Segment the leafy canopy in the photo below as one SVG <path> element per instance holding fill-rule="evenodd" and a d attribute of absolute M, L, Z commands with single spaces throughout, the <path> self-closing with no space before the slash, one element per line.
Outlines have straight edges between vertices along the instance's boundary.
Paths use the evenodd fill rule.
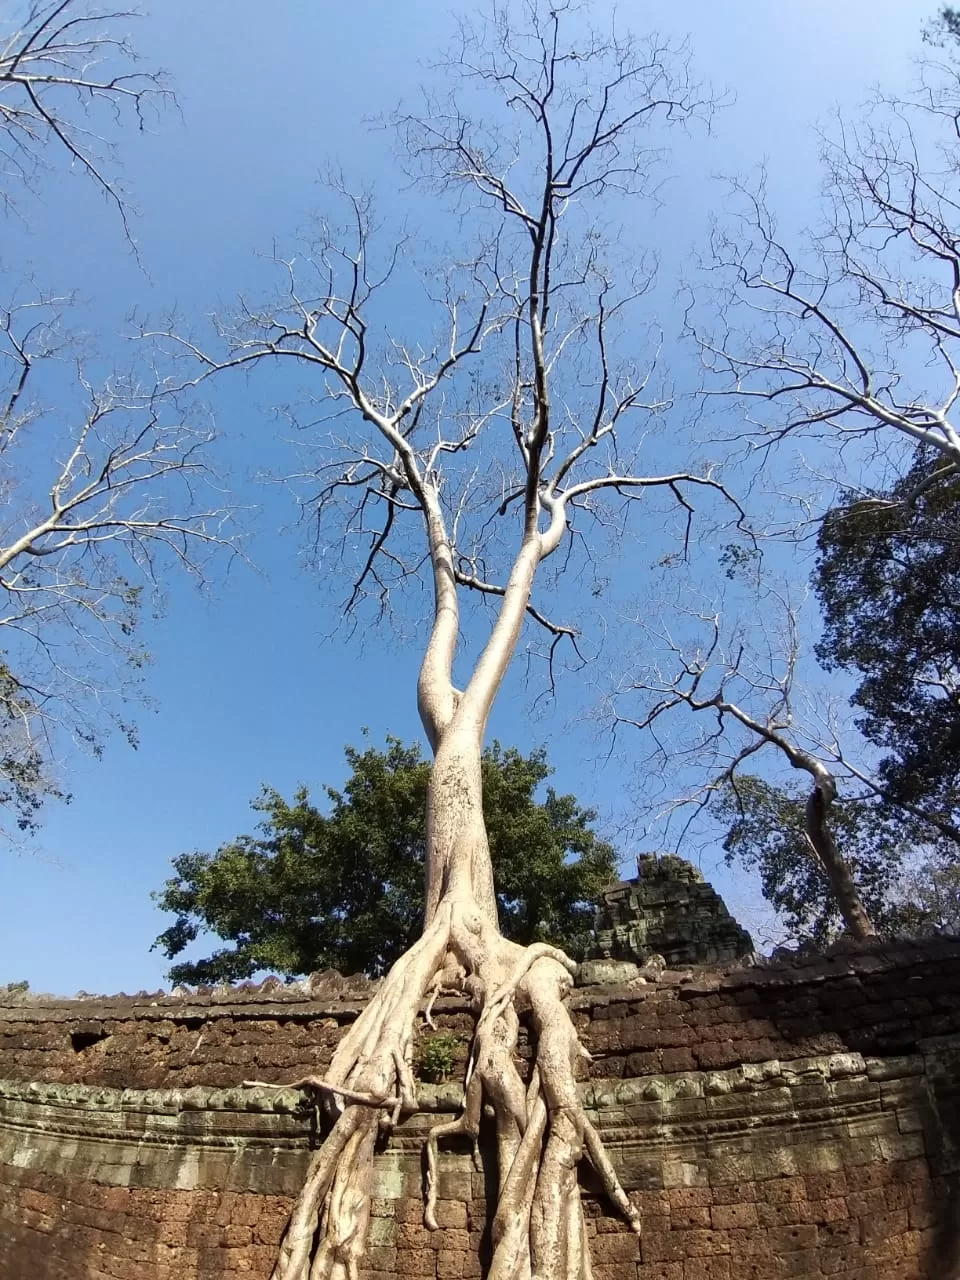
<path fill-rule="evenodd" d="M 828 878 L 810 846 L 805 833 L 804 814 L 807 793 L 801 788 L 782 787 L 754 776 L 740 775 L 721 795 L 716 814 L 728 827 L 723 846 L 728 864 L 737 861 L 760 876 L 762 895 L 778 913 L 791 939 L 823 946 L 843 931 L 843 920 Z M 922 842 L 922 832 L 901 812 L 873 798 L 841 798 L 831 807 L 830 826 L 840 851 L 848 863 L 867 912 L 881 934 L 897 934 L 909 926 L 912 932 L 921 931 L 921 918 L 915 914 L 906 922 L 899 890 L 903 871 Z"/>
<path fill-rule="evenodd" d="M 928 42 L 937 45 L 942 45 L 948 38 L 960 42 L 960 10 L 951 6 L 943 6 L 925 30 L 924 35 Z"/>
<path fill-rule="evenodd" d="M 869 741 L 884 753 L 878 774 L 890 799 L 906 802 L 948 823 L 960 816 L 960 478 L 940 456 L 927 456 L 921 449 L 907 473 L 887 492 L 844 504 L 830 512 L 821 529 L 814 584 L 823 609 L 825 630 L 816 654 L 828 668 L 843 668 L 861 677 L 851 702 L 864 713 L 857 724 Z"/>
<path fill-rule="evenodd" d="M 860 678 L 850 701 L 860 712 L 858 727 L 880 754 L 874 794 L 840 797 L 829 818 L 838 847 L 850 864 L 868 912 L 883 933 L 952 931 L 960 921 L 960 845 L 952 834 L 960 822 L 960 477 L 942 455 L 920 447 L 902 476 L 886 490 L 866 497 L 849 495 L 828 513 L 821 526 L 813 584 L 823 610 L 824 631 L 816 655 L 828 669 L 845 669 Z M 781 915 L 792 937 L 826 943 L 841 925 L 827 879 L 804 839 L 804 795 L 753 777 L 740 777 L 721 799 L 720 814 L 728 829 L 724 846 L 729 861 L 736 859 L 759 872 L 764 896 Z"/>
<path fill-rule="evenodd" d="M 172 860 L 175 874 L 153 898 L 177 919 L 154 943 L 171 959 L 206 931 L 232 944 L 202 960 L 177 962 L 169 971 L 171 980 L 204 983 L 243 979 L 264 968 L 290 976 L 326 968 L 380 975 L 419 937 L 422 921 L 426 804 L 430 767 L 419 748 L 388 737 L 385 750 L 346 748 L 351 774 L 341 791 L 325 787 L 329 810 L 322 813 L 302 787 L 289 802 L 267 787 L 252 807 L 265 815 L 257 835 L 241 835 L 212 853 L 186 853 Z M 592 830 L 597 813 L 548 787 L 542 802 L 535 794 L 552 772 L 542 749 L 526 756 L 495 743 L 483 756 L 484 809 L 504 935 L 518 942 L 548 941 L 581 955 L 592 925 L 595 899 L 616 875 L 616 851 Z"/>

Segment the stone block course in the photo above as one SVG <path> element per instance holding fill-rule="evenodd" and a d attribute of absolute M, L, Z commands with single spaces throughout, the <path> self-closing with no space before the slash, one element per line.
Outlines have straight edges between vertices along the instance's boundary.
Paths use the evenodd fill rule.
<path fill-rule="evenodd" d="M 582 1094 L 644 1223 L 639 1242 L 600 1197 L 592 1172 L 584 1168 L 585 1206 L 597 1280 L 852 1280 L 956 1280 L 960 1275 L 960 945 L 944 944 L 823 957 L 792 966 L 672 975 L 645 987 L 576 989 L 571 1012 L 595 1059 Z M 248 1077 L 283 1082 L 323 1065 L 371 989 L 330 976 L 293 989 L 275 983 L 245 990 L 22 1004 L 0 1009 L 0 1278 L 12 1280 L 222 1280 L 267 1278 L 314 1140 L 309 1113 L 296 1091 L 256 1092 L 237 1087 Z M 373 1224 L 362 1276 L 479 1280 L 488 1248 L 483 1176 L 462 1147 L 442 1153 L 437 1233 L 422 1227 L 420 1151 L 426 1127 L 457 1104 L 456 1083 L 422 1090 L 426 1112 L 404 1124 L 378 1162 Z M 466 1041 L 471 1021 L 462 1003 L 438 1000 L 435 1019 Z"/>

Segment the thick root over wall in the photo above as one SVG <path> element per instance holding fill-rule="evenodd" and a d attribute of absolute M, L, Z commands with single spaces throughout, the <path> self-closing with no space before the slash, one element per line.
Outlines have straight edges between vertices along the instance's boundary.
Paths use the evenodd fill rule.
<path fill-rule="evenodd" d="M 395 965 L 337 1048 L 327 1077 L 300 1082 L 324 1093 L 337 1118 L 320 1149 L 316 1152 L 284 1238 L 272 1280 L 352 1280 L 358 1273 L 370 1223 L 374 1151 L 378 1135 L 418 1108 L 411 1064 L 414 1029 L 419 1010 L 442 989 L 462 990 L 472 998 L 478 1017 L 466 1074 L 463 1109 L 458 1119 L 435 1126 L 427 1140 L 424 1224 L 435 1230 L 438 1140 L 457 1134 L 477 1138 L 482 1108 L 492 1110 L 496 1131 L 498 1190 L 492 1229 L 493 1252 L 489 1280 L 590 1280 L 592 1271 L 576 1170 L 586 1153 L 611 1198 L 639 1234 L 640 1223 L 580 1102 L 575 1082 L 577 1060 L 586 1056 L 562 1001 L 571 987 L 573 963 L 559 950 L 539 943 L 526 949 L 504 939 L 471 903 L 451 898 L 443 901 L 421 939 Z M 530 1083 L 523 1083 L 513 1058 L 519 1030 L 518 1011 L 528 1013 L 537 1046 Z"/>

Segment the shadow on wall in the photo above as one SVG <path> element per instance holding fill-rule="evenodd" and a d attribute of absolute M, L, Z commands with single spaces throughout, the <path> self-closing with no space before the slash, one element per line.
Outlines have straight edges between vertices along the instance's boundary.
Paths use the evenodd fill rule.
<path fill-rule="evenodd" d="M 935 1238 L 930 1260 L 950 1280 L 960 1280 L 960 1050 L 944 1054 L 928 1065 L 928 1086 L 929 1110 L 925 1118 L 924 1136 L 934 1184 L 942 1187 L 941 1196 L 936 1198 Z"/>
<path fill-rule="evenodd" d="M 960 1012 L 957 959 L 960 941 L 942 938 L 928 944 L 892 943 L 888 949 L 856 948 L 797 967 L 804 980 L 793 988 L 781 984 L 772 970 L 769 991 L 758 984 L 764 1016 L 772 1022 L 782 1040 L 796 1046 L 796 1056 L 854 1051 L 866 1057 L 893 1060 L 916 1057 L 916 1089 L 900 1127 L 905 1134 L 920 1129 L 930 1172 L 929 1226 L 934 1234 L 926 1264 L 930 1275 L 940 1280 L 960 1280 L 960 1046 L 957 1042 L 957 1025 Z M 880 1083 L 885 1107 L 896 1108 L 896 1092 L 905 1082 Z"/>

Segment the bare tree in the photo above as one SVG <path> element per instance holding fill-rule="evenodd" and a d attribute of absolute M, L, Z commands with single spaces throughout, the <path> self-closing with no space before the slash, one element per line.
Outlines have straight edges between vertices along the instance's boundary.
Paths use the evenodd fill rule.
<path fill-rule="evenodd" d="M 0 493 L 4 512 L 0 529 L 0 805 L 13 813 L 20 828 L 33 828 L 44 797 L 62 794 L 57 760 L 70 738 L 100 753 L 106 731 L 117 727 L 133 740 L 136 731 L 124 708 L 138 685 L 146 657 L 136 633 L 144 598 L 158 604 L 162 578 L 175 566 L 202 580 L 210 551 L 230 543 L 228 510 L 206 457 L 213 434 L 200 409 L 196 425 L 154 367 L 103 377 L 102 363 L 65 332 L 63 318 L 73 299 L 48 296 L 17 281 L 0 313 Z M 9 204 L 57 154 L 89 177 L 118 212 L 131 244 L 126 196 L 118 182 L 113 133 L 128 117 L 144 128 L 149 111 L 171 97 L 160 75 L 135 70 L 137 57 L 124 29 L 137 13 L 76 0 L 32 0 L 9 9 L 0 22 L 0 196 Z"/>
<path fill-rule="evenodd" d="M 0 534 L 0 787 L 22 826 L 30 826 L 44 794 L 58 790 L 55 759 L 65 734 L 99 751 L 104 730 L 112 723 L 133 734 L 121 711 L 146 659 L 135 634 L 143 596 L 156 595 L 167 572 L 173 565 L 202 578 L 208 553 L 229 542 L 228 511 L 205 456 L 213 435 L 207 423 L 193 424 L 171 392 L 148 367 L 139 379 L 115 375 L 96 386 L 60 324 L 56 299 L 0 310 L 0 493 L 4 512 Z"/>
<path fill-rule="evenodd" d="M 837 122 L 835 139 L 824 144 L 827 179 L 823 224 L 795 249 L 781 236 L 765 202 L 763 184 L 755 191 L 734 183 L 742 212 L 715 233 L 712 266 L 721 297 L 712 329 L 699 317 L 690 323 L 708 373 L 707 394 L 734 397 L 753 425 L 742 438 L 761 451 L 797 434 L 839 445 L 846 451 L 845 485 L 855 491 L 864 465 L 892 453 L 896 470 L 919 444 L 943 461 L 925 483 L 936 484 L 960 467 L 957 406 L 960 395 L 960 187 L 957 176 L 960 73 L 955 66 L 925 66 L 922 85 L 910 97 L 878 99 L 859 127 Z"/>
<path fill-rule="evenodd" d="M 97 7 L 86 0 L 31 0 L 21 22 L 12 16 L 0 26 L 0 161 L 7 172 L 0 173 L 0 196 L 9 201 L 11 187 L 27 183 L 57 150 L 89 176 L 119 212 L 129 239 L 126 200 L 110 164 L 112 147 L 105 134 L 122 115 L 130 113 L 143 129 L 148 111 L 172 97 L 160 75 L 131 70 L 137 56 L 122 27 L 137 15 L 135 11 Z"/>
<path fill-rule="evenodd" d="M 714 236 L 710 269 L 717 305 L 708 313 L 697 298 L 687 321 L 705 367 L 704 397 L 732 400 L 747 424 L 733 428 L 733 442 L 777 468 L 778 506 L 792 489 L 782 462 L 791 442 L 801 456 L 806 514 L 800 536 L 816 530 L 840 487 L 850 508 L 910 504 L 960 470 L 957 404 L 960 397 L 960 191 L 957 162 L 960 79 L 956 66 L 927 64 L 916 92 L 902 98 L 878 98 L 857 127 L 840 120 L 823 150 L 827 179 L 822 222 L 807 238 L 783 236 L 767 204 L 763 181 L 753 190 L 741 182 L 732 184 L 738 213 L 723 221 Z M 845 759 L 839 736 L 794 721 L 796 650 L 789 647 L 772 665 L 738 645 L 720 645 L 721 623 L 713 618 L 705 645 L 674 649 L 674 668 L 644 684 L 654 701 L 632 718 L 649 730 L 678 704 L 709 713 L 717 732 L 696 738 L 693 753 L 716 747 L 703 796 L 729 782 L 745 759 L 766 744 L 813 779 L 806 817 L 808 841 L 829 874 L 851 931 L 866 932 L 869 926 L 828 827 L 838 782 L 846 778 L 889 803 L 888 791 L 872 773 Z M 911 492 L 902 482 L 920 448 L 933 461 Z M 921 810 L 900 806 L 940 836 L 953 840 L 950 826 Z M 781 528 L 796 537 L 797 527 L 779 517 Z M 821 491 L 810 498 L 811 478 Z"/>
<path fill-rule="evenodd" d="M 869 776 L 846 761 L 838 734 L 822 723 L 818 734 L 809 719 L 798 725 L 795 716 L 794 689 L 799 651 L 797 614 L 786 607 L 786 640 L 778 661 L 768 648 L 766 663 L 760 663 L 740 635 L 724 644 L 720 614 L 696 616 L 706 638 L 688 645 L 664 635 L 652 644 L 666 653 L 667 671 L 655 666 L 642 676 L 622 684 L 612 702 L 610 716 L 615 729 L 627 725 L 651 737 L 662 766 L 675 769 L 679 760 L 705 777 L 669 806 L 699 813 L 717 796 L 736 788 L 738 776 L 764 747 L 773 747 L 791 767 L 809 774 L 811 785 L 804 811 L 804 836 L 811 857 L 818 862 L 831 887 L 843 919 L 852 936 L 861 940 L 876 934 L 850 865 L 839 849 L 830 818 L 838 795 L 838 776 L 866 780 Z M 663 723 L 679 707 L 706 714 L 707 728 L 692 738 L 685 734 L 682 749 L 667 744 L 662 736 Z M 641 710 L 631 714 L 628 708 L 638 702 Z"/>
<path fill-rule="evenodd" d="M 702 115 L 709 107 L 689 83 L 682 57 L 655 40 L 645 44 L 575 28 L 566 6 L 530 6 L 521 29 L 499 8 L 492 22 L 466 28 L 450 67 L 468 100 L 483 90 L 482 120 L 453 98 L 429 101 L 426 113 L 398 120 L 414 168 L 437 195 L 454 199 L 459 233 L 476 245 L 464 260 L 445 259 L 430 287 L 434 328 L 418 338 L 382 330 L 377 305 L 402 298 L 402 313 L 420 315 L 429 304 L 413 294 L 409 264 L 416 245 L 392 244 L 378 261 L 367 200 L 349 200 L 348 239 L 323 226 L 311 261 L 288 262 L 286 298 L 271 308 L 246 307 L 238 326 L 220 326 L 227 347 L 220 354 L 168 333 L 209 376 L 266 362 L 293 365 L 314 377 L 325 459 L 314 470 L 319 544 L 357 558 L 350 610 L 371 599 L 378 614 L 422 566 L 433 588 L 430 632 L 417 686 L 420 715 L 435 756 L 429 795 L 425 925 L 420 941 L 397 963 L 341 1041 L 326 1076 L 301 1082 L 324 1096 L 335 1123 L 313 1161 L 284 1241 L 274 1280 L 355 1276 L 367 1235 L 376 1136 L 418 1105 L 410 1064 L 418 1010 L 443 988 L 469 994 L 477 1016 L 460 1117 L 433 1130 L 429 1143 L 425 1224 L 435 1228 L 437 1142 L 446 1136 L 477 1134 L 484 1102 L 495 1115 L 498 1176 L 490 1277 L 585 1277 L 591 1274 L 576 1168 L 585 1151 L 614 1202 L 639 1230 L 639 1221 L 584 1110 L 575 1082 L 586 1056 L 563 1004 L 575 966 L 555 947 L 510 944 L 500 933 L 481 800 L 480 752 L 489 715 L 526 623 L 545 629 L 552 648 L 572 632 L 533 597 L 550 556 L 572 566 L 584 536 L 664 496 L 677 510 L 682 537 L 697 494 L 727 502 L 720 480 L 694 469 L 648 470 L 649 431 L 668 406 L 652 389 L 655 370 L 623 358 L 622 327 L 648 283 L 609 269 L 595 226 L 605 211 L 648 187 L 652 168 L 651 125 Z M 492 623 L 459 688 L 453 679 L 463 601 L 472 595 L 492 602 Z M 522 1013 L 537 1043 L 531 1075 L 524 1080 L 513 1057 Z M 573 40 L 564 44 L 560 23 L 570 22 Z"/>
<path fill-rule="evenodd" d="M 877 881 L 881 859 L 876 849 L 858 848 L 846 822 L 847 847 L 837 836 L 838 802 L 885 816 L 883 839 L 885 857 L 902 857 L 912 844 L 956 850 L 960 830 L 929 806 L 896 796 L 874 766 L 874 754 L 839 709 L 838 700 L 812 684 L 809 663 L 802 662 L 803 617 L 782 593 L 761 582 L 750 607 L 751 620 L 737 624 L 721 610 L 678 608 L 674 626 L 646 627 L 646 666 L 618 682 L 602 714 L 616 738 L 621 728 L 635 728 L 651 745 L 647 768 L 664 780 L 665 795 L 649 799 L 647 810 L 658 824 L 682 818 L 677 843 L 686 842 L 701 818 L 718 806 L 729 816 L 731 797 L 742 815 L 753 801 L 753 772 L 760 752 L 808 775 L 811 783 L 803 811 L 803 840 L 809 859 L 821 869 L 846 928 L 855 939 L 877 934 L 858 875 Z M 886 825 L 899 823 L 904 834 L 894 850 L 887 839 Z M 676 717 L 679 708 L 697 713 L 698 728 L 693 731 Z M 893 900 L 897 870 L 887 867 L 889 898 Z"/>

